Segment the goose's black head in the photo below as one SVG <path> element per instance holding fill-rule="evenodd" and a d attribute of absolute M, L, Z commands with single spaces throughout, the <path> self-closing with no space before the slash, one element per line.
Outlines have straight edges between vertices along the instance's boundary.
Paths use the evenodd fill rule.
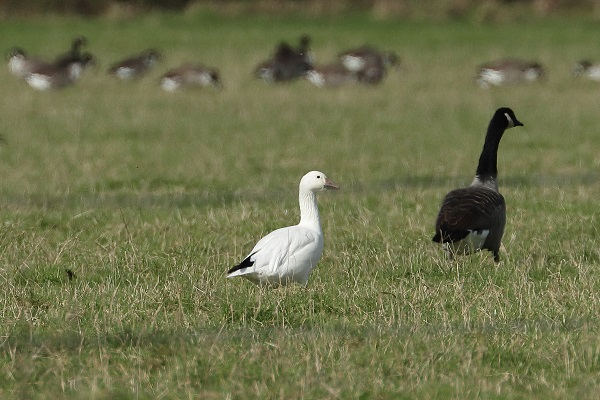
<path fill-rule="evenodd" d="M 513 110 L 507 107 L 501 107 L 496 111 L 492 120 L 495 123 L 501 125 L 506 129 L 518 126 L 525 126 L 517 118 L 514 113 Z"/>
<path fill-rule="evenodd" d="M 19 57 L 24 59 L 28 57 L 27 56 L 26 51 L 19 47 L 13 47 L 7 55 L 7 60 L 8 60 L 14 57 Z"/>
<path fill-rule="evenodd" d="M 486 185 L 486 182 L 497 190 L 496 178 L 498 173 L 497 168 L 497 155 L 499 144 L 505 130 L 514 127 L 523 125 L 516 117 L 514 113 L 510 108 L 503 107 L 496 110 L 489 124 L 482 152 L 480 156 L 476 174 L 476 183 Z"/>
<path fill-rule="evenodd" d="M 300 37 L 298 51 L 300 54 L 304 54 L 307 52 L 310 45 L 311 39 L 309 35 L 304 35 Z"/>

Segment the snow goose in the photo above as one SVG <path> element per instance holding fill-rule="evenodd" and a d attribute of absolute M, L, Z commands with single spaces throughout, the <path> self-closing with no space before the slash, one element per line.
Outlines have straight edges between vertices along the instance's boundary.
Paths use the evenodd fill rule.
<path fill-rule="evenodd" d="M 500 141 L 505 130 L 517 126 L 524 126 L 517 119 L 513 111 L 509 108 L 499 108 L 495 113 L 489 124 L 482 152 L 480 156 L 475 178 L 469 187 L 453 190 L 446 195 L 442 203 L 435 225 L 436 233 L 432 240 L 441 243 L 451 258 L 456 254 L 467 254 L 484 249 L 491 251 L 495 261 L 499 262 L 499 249 L 505 226 L 506 219 L 505 200 L 498 190 L 497 177 L 497 153 Z"/>
<path fill-rule="evenodd" d="M 277 229 L 261 239 L 254 247 L 246 258 L 228 271 L 228 278 L 241 276 L 260 286 L 270 286 L 275 287 L 293 282 L 306 285 L 311 272 L 321 258 L 324 244 L 317 203 L 316 192 L 339 188 L 320 171 L 311 171 L 302 177 L 299 187 L 300 223 L 296 225 Z"/>

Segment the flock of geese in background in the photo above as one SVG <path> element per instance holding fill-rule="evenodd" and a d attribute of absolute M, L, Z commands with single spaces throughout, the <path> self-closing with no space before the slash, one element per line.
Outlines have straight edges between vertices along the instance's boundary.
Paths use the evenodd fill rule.
<path fill-rule="evenodd" d="M 285 42 L 278 44 L 270 57 L 255 68 L 254 75 L 268 83 L 286 82 L 302 78 L 319 87 L 334 87 L 357 83 L 370 85 L 381 83 L 390 68 L 400 69 L 400 58 L 393 52 L 381 51 L 371 46 L 364 46 L 342 52 L 332 62 L 325 64 L 316 64 L 309 49 L 311 38 L 305 35 L 300 37 L 298 46 L 293 46 Z M 96 58 L 89 52 L 82 50 L 87 44 L 87 38 L 78 35 L 72 42 L 70 50 L 51 61 L 29 56 L 22 48 L 16 47 L 11 50 L 8 56 L 8 67 L 10 72 L 37 90 L 55 90 L 74 84 L 80 79 L 87 68 L 96 64 Z M 491 62 L 477 67 L 476 83 L 484 89 L 491 86 L 512 85 L 532 82 L 544 77 L 545 69 L 539 62 L 516 59 L 504 59 Z M 185 63 L 164 73 L 160 79 L 160 87 L 166 91 L 172 91 L 186 87 L 207 87 L 222 88 L 222 82 L 218 70 L 199 63 Z M 131 80 L 140 78 L 153 68 L 163 58 L 160 52 L 154 49 L 149 49 L 117 62 L 110 66 L 107 73 L 123 80 Z M 586 61 L 579 61 L 573 68 L 574 75 L 600 81 L 600 62 Z"/>
<path fill-rule="evenodd" d="M 500 141 L 506 129 L 523 125 L 509 107 L 496 110 L 488 126 L 475 177 L 470 186 L 450 191 L 444 198 L 436 220 L 433 241 L 441 244 L 450 258 L 488 249 L 496 262 L 500 261 L 499 252 L 506 222 L 505 201 L 498 188 L 497 154 Z M 323 172 L 311 171 L 302 177 L 299 186 L 300 222 L 296 225 L 278 229 L 263 237 L 240 263 L 229 270 L 227 277 L 241 276 L 261 286 L 279 286 L 295 282 L 306 286 L 310 274 L 321 258 L 324 244 L 316 196 L 318 192 L 338 188 Z M 372 47 L 365 46 L 338 54 L 337 60 L 325 65 L 315 65 L 309 51 L 310 38 L 302 35 L 296 48 L 284 42 L 278 45 L 269 59 L 259 64 L 254 71 L 256 77 L 270 83 L 283 82 L 304 78 L 319 87 L 338 86 L 351 83 L 376 84 L 383 80 L 388 69 L 399 67 L 399 58 L 393 53 L 380 51 Z M 59 89 L 77 82 L 87 67 L 94 64 L 95 59 L 90 52 L 81 51 L 88 41 L 83 37 L 76 37 L 69 51 L 48 62 L 29 57 L 22 49 L 14 48 L 7 59 L 10 72 L 24 80 L 32 87 L 39 90 Z M 519 84 L 535 81 L 544 76 L 544 67 L 539 63 L 512 59 L 488 63 L 478 68 L 476 82 L 482 87 Z M 164 90 L 171 91 L 184 87 L 222 87 L 218 70 L 199 64 L 184 64 L 161 75 L 160 85 Z M 125 59 L 109 67 L 108 73 L 119 79 L 127 80 L 141 77 L 162 58 L 157 50 L 147 50 L 138 55 Z M 581 61 L 574 67 L 573 73 L 600 81 L 600 63 Z"/>

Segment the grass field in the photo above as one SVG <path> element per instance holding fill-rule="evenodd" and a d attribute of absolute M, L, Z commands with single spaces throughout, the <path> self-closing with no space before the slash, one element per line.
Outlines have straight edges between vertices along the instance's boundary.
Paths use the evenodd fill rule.
<path fill-rule="evenodd" d="M 85 34 L 101 63 L 75 86 L 59 92 L 39 93 L 0 70 L 0 132 L 8 142 L 0 148 L 0 283 L 0 398 L 30 399 L 239 399 L 558 398 L 595 398 L 600 386 L 600 267 L 598 199 L 600 195 L 600 85 L 571 78 L 570 65 L 580 58 L 597 56 L 600 24 L 584 17 L 529 20 L 523 16 L 508 24 L 482 25 L 465 22 L 414 22 L 373 19 L 363 15 L 329 18 L 245 16 L 225 17 L 201 13 L 89 20 L 60 17 L 3 21 L 0 25 L 0 49 L 20 45 L 34 54 L 48 57 L 64 50 L 74 34 Z M 439 203 L 448 190 L 471 182 L 489 118 L 498 106 L 510 106 L 526 127 L 507 131 L 499 150 L 500 189 L 507 201 L 508 221 L 499 265 L 486 253 L 449 261 L 430 240 Z M 298 222 L 297 187 L 301 175 L 312 169 L 322 170 L 343 189 L 319 196 L 325 238 L 325 255 L 305 287 L 263 290 L 242 279 L 225 280 L 225 272 L 249 251 L 257 239 L 274 228 Z M 251 78 L 252 69 L 282 39 L 294 42 L 303 33 L 311 34 L 317 61 L 328 62 L 341 50 L 368 42 L 397 52 L 403 60 L 404 70 L 391 73 L 380 87 L 351 86 L 332 90 L 317 89 L 303 81 L 272 87 Z M 503 56 L 535 57 L 548 66 L 547 80 L 530 86 L 481 90 L 472 83 L 477 64 Z M 190 59 L 220 68 L 224 91 L 200 90 L 166 93 L 157 87 L 158 76 L 168 68 Z M 161 66 L 140 81 L 124 84 L 109 79 L 103 72 L 111 61 L 148 47 L 159 47 L 166 56 Z"/>

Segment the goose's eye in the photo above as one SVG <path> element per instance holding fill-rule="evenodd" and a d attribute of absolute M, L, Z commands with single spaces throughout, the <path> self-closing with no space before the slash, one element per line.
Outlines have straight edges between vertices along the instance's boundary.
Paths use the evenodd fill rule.
<path fill-rule="evenodd" d="M 318 174 L 317 179 L 320 179 L 322 177 L 319 175 Z"/>

